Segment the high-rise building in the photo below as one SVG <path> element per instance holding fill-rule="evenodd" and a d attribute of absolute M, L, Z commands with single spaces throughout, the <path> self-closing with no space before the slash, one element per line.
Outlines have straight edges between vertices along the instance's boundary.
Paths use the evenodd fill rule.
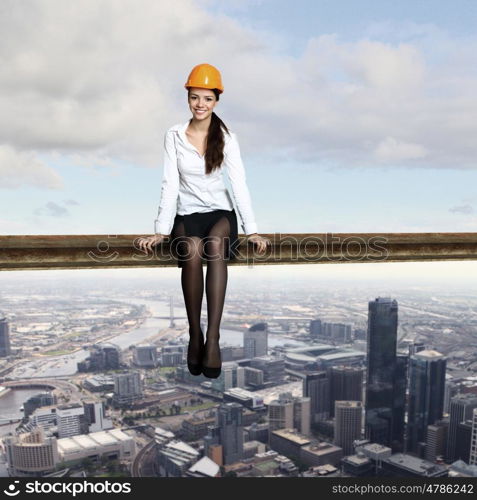
<path fill-rule="evenodd" d="M 410 357 L 409 384 L 409 396 L 407 438 L 407 452 L 412 452 L 421 455 L 420 450 L 425 450 L 426 435 L 428 426 L 441 419 L 443 415 L 446 362 L 445 356 L 434 350 L 422 350 Z"/>
<path fill-rule="evenodd" d="M 477 406 L 477 396 L 470 393 L 462 393 L 464 394 L 459 394 L 450 399 L 449 427 L 447 445 L 446 461 L 452 463 L 458 459 L 457 446 L 457 428 L 460 423 L 470 419 L 473 417 L 473 411 Z"/>
<path fill-rule="evenodd" d="M 250 360 L 250 367 L 259 370 L 263 373 L 263 384 L 266 388 L 268 386 L 270 387 L 283 382 L 285 377 L 285 359 L 267 355 L 265 356 L 256 357 Z"/>
<path fill-rule="evenodd" d="M 306 374 L 303 380 L 303 396 L 310 398 L 311 420 L 314 423 L 323 421 L 329 418 L 330 411 L 329 404 L 329 380 L 325 371 L 320 371 Z"/>
<path fill-rule="evenodd" d="M 142 367 L 156 367 L 158 364 L 157 347 L 154 345 L 138 345 L 133 347 L 133 362 L 135 366 Z"/>
<path fill-rule="evenodd" d="M 57 428 L 57 407 L 53 405 L 51 406 L 45 406 L 37 408 L 32 412 L 28 418 L 28 422 L 25 427 L 28 429 L 35 427 L 42 427 L 45 431 L 49 431 L 54 432 L 55 428 Z"/>
<path fill-rule="evenodd" d="M 397 378 L 402 375 L 403 368 L 402 362 L 398 364 L 396 352 L 398 316 L 398 305 L 396 300 L 386 297 L 379 297 L 369 303 L 368 327 L 367 336 L 367 373 L 365 427 L 366 438 L 372 442 L 389 446 L 394 450 L 398 450 L 403 446 L 404 438 L 404 414 L 400 411 L 395 413 L 395 401 L 403 401 L 402 389 L 405 382 Z"/>
<path fill-rule="evenodd" d="M 220 438 L 220 444 L 222 445 L 223 457 L 223 463 L 226 465 L 239 461 L 243 456 L 243 409 L 241 405 L 237 403 L 229 402 L 231 403 L 223 403 L 219 406 L 217 415 Z"/>
<path fill-rule="evenodd" d="M 187 347 L 183 345 L 167 345 L 162 347 L 160 357 L 162 366 L 178 366 L 184 362 L 184 357 Z"/>
<path fill-rule="evenodd" d="M 211 388 L 220 392 L 224 392 L 229 389 L 234 387 L 245 388 L 245 368 L 238 365 L 235 361 L 222 362 L 222 369 L 220 375 L 216 378 L 211 381 Z"/>
<path fill-rule="evenodd" d="M 472 465 L 477 465 L 477 408 L 473 409 L 472 416 L 472 420 L 471 441 L 470 451 L 469 464 Z"/>
<path fill-rule="evenodd" d="M 361 401 L 341 401 L 337 400 L 335 403 L 335 431 L 334 444 L 342 448 L 344 457 L 345 456 L 354 454 L 353 442 L 361 438 L 362 422 L 362 411 L 363 409 Z"/>
<path fill-rule="evenodd" d="M 322 324 L 320 319 L 316 319 L 314 320 L 310 320 L 310 328 L 309 326 L 310 331 L 310 335 L 312 338 L 316 338 L 321 336 L 322 334 Z"/>
<path fill-rule="evenodd" d="M 56 411 L 57 418 L 58 434 L 59 438 L 64 438 L 84 434 L 88 432 L 88 425 L 84 411 L 83 405 L 79 403 L 72 403 L 59 406 Z"/>
<path fill-rule="evenodd" d="M 431 462 L 435 462 L 439 459 L 442 459 L 445 455 L 448 428 L 449 424 L 447 420 L 441 420 L 429 425 L 428 424 L 426 438 L 425 459 Z"/>
<path fill-rule="evenodd" d="M 268 405 L 269 429 L 270 432 L 277 429 L 290 428 L 296 428 L 301 434 L 310 435 L 310 404 L 311 402 L 309 397 L 293 397 L 291 393 L 280 393 L 278 399 L 270 401 Z"/>
<path fill-rule="evenodd" d="M 293 427 L 299 430 L 300 433 L 304 435 L 310 435 L 311 409 L 311 401 L 309 397 L 295 397 L 294 400 L 294 416 Z"/>
<path fill-rule="evenodd" d="M 330 398 L 330 417 L 334 417 L 335 401 L 362 401 L 363 387 L 364 368 L 352 366 L 341 365 L 331 367 L 328 371 L 329 382 L 330 388 L 329 392 Z"/>
<path fill-rule="evenodd" d="M 117 345 L 110 343 L 105 343 L 103 344 L 95 344 L 91 347 L 89 356 L 83 361 L 77 363 L 78 371 L 82 372 L 95 371 L 102 371 L 110 369 L 119 369 L 122 363 L 122 356 L 121 349 Z"/>
<path fill-rule="evenodd" d="M 407 354 L 398 353 L 396 356 L 396 360 L 394 381 L 393 396 L 393 435 L 392 446 L 395 453 L 404 452 L 404 435 L 405 423 L 406 401 L 406 392 L 408 381 L 408 368 L 409 358 Z"/>
<path fill-rule="evenodd" d="M 105 344 L 101 346 L 104 357 L 104 369 L 119 369 L 122 361 L 122 356 L 121 349 L 117 346 L 113 344 Z"/>
<path fill-rule="evenodd" d="M 352 327 L 350 324 L 335 323 L 325 322 L 321 326 L 322 336 L 339 343 L 347 343 L 351 341 Z"/>
<path fill-rule="evenodd" d="M 472 436 L 472 427 L 473 423 L 471 419 L 459 423 L 457 426 L 456 439 L 456 454 L 457 460 L 460 460 L 468 464 L 470 459 L 470 452 Z"/>
<path fill-rule="evenodd" d="M 284 394 L 280 394 L 278 399 L 270 401 L 268 405 L 269 433 L 271 433 L 273 430 L 285 428 L 293 428 L 294 408 L 294 404 L 292 398 L 286 399 L 284 398 Z"/>
<path fill-rule="evenodd" d="M 450 403 L 451 399 L 459 393 L 459 385 L 454 382 L 450 380 L 447 380 L 445 384 L 444 403 L 444 413 L 449 413 L 450 411 Z"/>
<path fill-rule="evenodd" d="M 46 406 L 55 405 L 57 402 L 57 397 L 53 393 L 45 391 L 45 392 L 37 394 L 29 398 L 23 405 L 24 409 L 24 417 L 29 417 L 33 413 L 35 409 Z"/>
<path fill-rule="evenodd" d="M 114 404 L 118 406 L 130 404 L 138 399 L 142 397 L 142 386 L 140 374 L 139 372 L 128 372 L 124 373 L 114 374 L 114 391 L 113 400 Z"/>
<path fill-rule="evenodd" d="M 213 424 L 207 426 L 207 435 L 203 438 L 204 444 L 204 454 L 215 462 L 219 465 L 223 465 L 223 448 L 220 441 L 220 431 L 219 427 L 217 423 L 217 416 L 216 414 Z"/>
<path fill-rule="evenodd" d="M 16 477 L 38 477 L 54 471 L 56 466 L 59 461 L 57 440 L 56 437 L 46 437 L 44 430 L 40 427 L 36 427 L 31 432 L 7 437 L 4 439 L 9 475 Z"/>
<path fill-rule="evenodd" d="M 84 412 L 88 427 L 89 432 L 97 432 L 113 428 L 111 419 L 105 416 L 105 403 L 102 401 L 83 401 Z"/>
<path fill-rule="evenodd" d="M 263 322 L 254 325 L 244 332 L 243 335 L 244 358 L 250 358 L 268 355 L 268 324 Z"/>
<path fill-rule="evenodd" d="M 9 325 L 8 320 L 4 317 L 0 317 L 0 357 L 7 357 L 11 355 L 11 350 L 9 330 Z"/>

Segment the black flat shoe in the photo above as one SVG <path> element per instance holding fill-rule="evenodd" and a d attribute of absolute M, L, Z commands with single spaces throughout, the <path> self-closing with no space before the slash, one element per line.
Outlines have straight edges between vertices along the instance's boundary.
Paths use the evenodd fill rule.
<path fill-rule="evenodd" d="M 196 376 L 201 374 L 202 372 L 202 362 L 191 362 L 189 359 L 190 340 L 189 339 L 188 354 L 187 352 L 188 357 L 187 362 L 188 369 L 191 374 Z M 204 352 L 204 346 L 202 343 L 201 353 L 199 354 L 200 358 L 201 359 L 202 359 Z M 202 337 L 203 339 L 203 335 L 202 333 Z"/>

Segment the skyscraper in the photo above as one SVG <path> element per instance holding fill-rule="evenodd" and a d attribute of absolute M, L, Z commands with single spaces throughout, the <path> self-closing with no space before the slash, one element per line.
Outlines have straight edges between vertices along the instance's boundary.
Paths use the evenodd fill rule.
<path fill-rule="evenodd" d="M 410 357 L 408 422 L 407 433 L 407 451 L 421 454 L 421 449 L 423 452 L 426 439 L 427 427 L 441 419 L 443 415 L 446 364 L 446 358 L 440 353 L 434 350 L 422 350 Z"/>
<path fill-rule="evenodd" d="M 403 368 L 402 362 L 398 363 L 396 353 L 397 338 L 398 308 L 397 300 L 379 297 L 368 303 L 369 309 L 367 339 L 367 374 L 365 428 L 366 438 L 373 442 L 389 446 L 394 450 L 398 450 L 402 447 L 404 438 L 404 414 L 399 411 L 395 413 L 395 401 L 402 401 L 402 389 L 406 382 L 399 379 L 402 375 Z"/>
<path fill-rule="evenodd" d="M 64 438 L 84 434 L 88 432 L 88 424 L 83 405 L 80 403 L 69 403 L 58 407 L 56 411 L 57 419 L 58 434 L 59 438 Z"/>
<path fill-rule="evenodd" d="M 335 428 L 334 444 L 342 448 L 344 456 L 354 454 L 353 441 L 357 440 L 361 438 L 362 415 L 362 401 L 339 401 L 338 399 L 335 403 Z"/>
<path fill-rule="evenodd" d="M 460 423 L 473 418 L 473 411 L 477 406 L 477 396 L 470 393 L 462 393 L 464 394 L 459 394 L 453 397 L 450 402 L 449 428 L 448 435 L 446 459 L 449 462 L 454 462 L 459 458 L 457 452 L 457 428 Z"/>
<path fill-rule="evenodd" d="M 123 373 L 118 373 L 114 374 L 114 387 L 113 402 L 117 407 L 125 404 L 129 404 L 140 398 L 142 395 L 142 386 L 140 374 L 139 372 L 127 372 Z"/>
<path fill-rule="evenodd" d="M 106 417 L 105 413 L 105 401 L 100 401 L 88 400 L 83 402 L 84 411 L 89 430 L 89 432 L 98 432 L 107 429 L 113 428 L 112 422 L 110 418 Z"/>
<path fill-rule="evenodd" d="M 251 358 L 268 355 L 268 324 L 262 322 L 254 325 L 243 333 L 244 355 L 245 358 Z"/>
<path fill-rule="evenodd" d="M 293 421 L 294 405 L 291 397 L 286 399 L 283 394 L 280 394 L 278 399 L 273 400 L 269 402 L 268 407 L 269 433 L 278 429 L 289 428 L 293 428 Z"/>
<path fill-rule="evenodd" d="M 469 465 L 470 458 L 470 454 L 472 437 L 472 430 L 473 422 L 471 418 L 458 424 L 457 428 L 456 437 L 456 452 L 457 460 L 461 460 Z"/>
<path fill-rule="evenodd" d="M 322 324 L 320 319 L 313 319 L 315 320 L 310 320 L 310 328 L 309 326 L 310 331 L 310 335 L 312 338 L 316 338 L 321 336 L 322 332 Z"/>
<path fill-rule="evenodd" d="M 7 357 L 11 355 L 11 349 L 9 331 L 9 324 L 6 317 L 1 317 L 0 320 L 0 357 Z"/>
<path fill-rule="evenodd" d="M 469 464 L 472 465 L 477 465 L 477 408 L 473 409 L 472 421 L 471 442 Z"/>
<path fill-rule="evenodd" d="M 425 459 L 431 462 L 436 462 L 438 458 L 443 458 L 445 455 L 445 451 L 447 439 L 448 421 L 444 420 L 440 420 L 432 424 L 427 427 L 426 442 L 425 455 Z"/>
<path fill-rule="evenodd" d="M 224 392 L 229 389 L 234 387 L 245 388 L 245 368 L 240 366 L 236 362 L 232 361 L 222 362 L 222 369 L 220 374 L 218 378 L 213 379 L 211 382 L 211 387 L 212 389 L 220 392 Z"/>
<path fill-rule="evenodd" d="M 303 380 L 303 397 L 310 397 L 311 421 L 314 423 L 328 419 L 330 411 L 329 406 L 329 380 L 325 371 L 319 371 L 306 374 Z"/>
<path fill-rule="evenodd" d="M 450 411 L 450 402 L 452 397 L 456 396 L 459 392 L 459 388 L 458 384 L 457 384 L 451 380 L 447 380 L 445 385 L 444 402 L 444 413 L 449 413 Z"/>
<path fill-rule="evenodd" d="M 328 374 L 330 383 L 330 389 L 329 393 L 330 397 L 330 416 L 334 417 L 335 401 L 362 401 L 364 370 L 362 367 L 341 365 L 337 366 L 333 366 L 328 370 Z"/>
<path fill-rule="evenodd" d="M 207 426 L 207 434 L 203 437 L 204 445 L 204 454 L 211 459 L 218 465 L 223 465 L 223 448 L 220 442 L 220 430 L 216 420 L 214 424 Z M 215 419 L 217 420 L 217 414 Z"/>
<path fill-rule="evenodd" d="M 309 435 L 310 431 L 310 404 L 311 402 L 309 397 L 293 397 L 291 393 L 284 392 L 279 394 L 278 399 L 272 400 L 268 405 L 269 428 L 269 432 L 279 429 L 288 428 L 295 428 L 302 434 Z"/>
<path fill-rule="evenodd" d="M 409 359 L 407 354 L 397 354 L 396 359 L 396 364 L 394 378 L 393 413 L 393 427 L 392 446 L 394 452 L 400 452 L 404 451 L 405 409 L 406 411 L 406 391 L 408 380 L 408 363 Z"/>
<path fill-rule="evenodd" d="M 218 409 L 218 423 L 220 438 L 220 442 L 223 452 L 223 463 L 226 465 L 239 461 L 243 456 L 243 409 L 241 405 L 237 403 L 230 402 L 221 404 Z"/>

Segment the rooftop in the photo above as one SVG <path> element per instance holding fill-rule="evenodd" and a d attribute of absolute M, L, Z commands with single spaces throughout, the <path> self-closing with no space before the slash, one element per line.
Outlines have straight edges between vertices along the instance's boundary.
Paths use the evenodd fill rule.
<path fill-rule="evenodd" d="M 215 477 L 218 473 L 220 469 L 219 465 L 214 462 L 208 457 L 204 456 L 193 465 L 189 469 L 189 471 L 199 473 L 203 475 L 211 477 Z"/>
<path fill-rule="evenodd" d="M 433 475 L 437 472 L 442 471 L 445 467 L 414 456 L 401 453 L 397 453 L 392 455 L 386 460 L 388 463 L 396 465 L 410 471 L 423 475 Z"/>
<path fill-rule="evenodd" d="M 119 429 L 115 429 L 107 431 L 102 431 L 65 438 L 61 438 L 57 440 L 59 454 L 69 454 L 85 450 L 91 450 L 93 453 L 98 447 L 102 446 L 118 444 L 123 441 L 130 441 L 134 439 Z"/>
<path fill-rule="evenodd" d="M 272 431 L 272 434 L 275 434 L 283 438 L 293 441 L 298 444 L 303 445 L 310 443 L 310 439 L 306 436 L 300 433 L 296 429 L 287 428 L 283 429 L 279 429 Z"/>
<path fill-rule="evenodd" d="M 433 350 L 429 349 L 427 350 L 423 350 L 418 352 L 414 354 L 414 357 L 425 359 L 440 359 L 445 357 L 442 353 L 438 353 L 440 352 Z"/>

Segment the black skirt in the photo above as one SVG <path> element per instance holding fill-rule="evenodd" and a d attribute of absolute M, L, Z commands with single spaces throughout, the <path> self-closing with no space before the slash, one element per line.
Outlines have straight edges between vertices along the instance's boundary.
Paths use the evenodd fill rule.
<path fill-rule="evenodd" d="M 238 254 L 238 248 L 240 244 L 238 236 L 238 224 L 236 214 L 234 209 L 228 210 L 219 209 L 207 212 L 195 212 L 190 214 L 182 215 L 177 214 L 175 217 L 173 227 L 171 231 L 171 250 L 178 263 L 179 268 L 183 267 L 183 263 L 186 257 L 187 252 L 182 246 L 180 239 L 180 235 L 176 234 L 177 227 L 182 221 L 184 224 L 185 236 L 195 236 L 204 239 L 208 236 L 211 229 L 214 225 L 221 217 L 226 216 L 230 224 L 230 237 L 226 239 L 225 252 L 225 259 L 229 261 L 233 261 L 237 260 Z"/>

